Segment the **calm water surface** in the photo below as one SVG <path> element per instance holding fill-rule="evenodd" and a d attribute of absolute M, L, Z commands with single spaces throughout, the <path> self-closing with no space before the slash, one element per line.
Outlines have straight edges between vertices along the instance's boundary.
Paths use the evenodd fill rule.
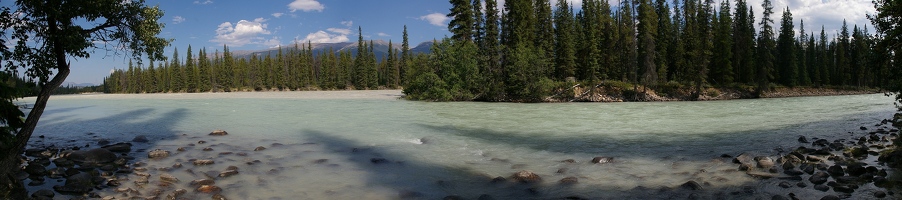
<path fill-rule="evenodd" d="M 554 198 L 570 196 L 605 198 L 684 198 L 694 195 L 709 198 L 768 198 L 774 194 L 805 193 L 804 189 L 781 189 L 772 181 L 759 181 L 735 170 L 736 166 L 718 157 L 722 154 L 736 155 L 745 151 L 761 155 L 777 155 L 780 149 L 788 150 L 800 145 L 796 140 L 800 135 L 810 138 L 847 139 L 854 134 L 861 134 L 860 126 L 870 127 L 893 114 L 893 99 L 880 94 L 864 95 L 696 102 L 614 103 L 567 103 L 533 104 L 462 102 L 452 103 L 413 102 L 391 98 L 293 98 L 290 94 L 274 97 L 255 97 L 253 92 L 239 98 L 214 94 L 190 95 L 102 95 L 53 97 L 31 141 L 35 144 L 95 146 L 97 140 L 129 141 L 136 135 L 146 135 L 152 142 L 136 145 L 135 149 L 151 150 L 157 148 L 172 151 L 175 155 L 162 160 L 148 161 L 144 152 L 133 153 L 151 169 L 183 163 L 186 167 L 168 172 L 182 180 L 178 187 L 187 187 L 190 180 L 203 178 L 203 172 L 220 171 L 231 165 L 240 167 L 240 175 L 216 180 L 227 198 L 241 199 L 394 199 L 405 197 L 436 199 L 451 195 L 474 199 L 483 194 L 489 194 L 496 198 Z M 490 183 L 493 177 L 508 177 L 519 170 L 529 170 L 541 175 L 543 182 L 532 185 L 508 182 Z M 703 183 L 703 191 L 671 189 L 691 180 Z M 215 165 L 193 167 L 187 159 L 216 159 Z M 615 157 L 615 163 L 597 165 L 589 162 L 595 156 Z M 206 136 L 213 129 L 225 129 L 230 135 L 222 137 Z M 563 185 L 557 181 L 570 176 L 578 178 L 579 184 Z M 247 152 L 247 156 L 223 155 L 219 152 Z M 388 163 L 373 164 L 372 158 L 384 158 Z M 267 147 L 265 151 L 252 151 L 257 146 Z M 188 151 L 176 152 L 177 147 L 187 147 Z M 215 151 L 200 151 L 204 147 L 211 147 Z M 573 158 L 575 163 L 560 162 Z"/>

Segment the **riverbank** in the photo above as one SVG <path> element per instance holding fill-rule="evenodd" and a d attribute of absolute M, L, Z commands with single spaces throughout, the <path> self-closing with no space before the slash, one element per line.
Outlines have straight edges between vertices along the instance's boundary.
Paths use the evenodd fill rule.
<path fill-rule="evenodd" d="M 728 87 L 713 87 L 703 88 L 701 93 L 697 94 L 694 88 L 680 85 L 663 85 L 652 88 L 652 87 L 637 86 L 620 82 L 609 82 L 587 87 L 588 86 L 578 84 L 566 89 L 559 89 L 557 94 L 545 98 L 543 102 L 644 102 L 667 101 L 700 101 L 769 98 L 799 97 L 810 96 L 828 96 L 870 94 L 881 93 L 881 90 L 869 88 L 839 88 L 817 87 L 776 87 L 759 93 L 752 87 L 744 86 Z"/>

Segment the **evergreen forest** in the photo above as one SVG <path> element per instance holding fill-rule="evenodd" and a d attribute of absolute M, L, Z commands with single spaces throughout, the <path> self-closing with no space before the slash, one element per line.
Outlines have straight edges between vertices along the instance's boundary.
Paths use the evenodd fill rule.
<path fill-rule="evenodd" d="M 311 43 L 296 43 L 265 55 L 234 56 L 227 46 L 213 50 L 188 48 L 183 58 L 177 49 L 166 62 L 153 62 L 114 71 L 97 90 L 112 93 L 209 92 L 294 90 L 403 89 L 407 99 L 437 101 L 495 101 L 538 102 L 573 87 L 605 84 L 636 92 L 663 87 L 689 88 L 697 97 L 708 87 L 750 88 L 758 92 L 777 87 L 834 87 L 879 88 L 888 84 L 891 62 L 889 51 L 877 47 L 879 36 L 870 34 L 867 25 L 849 25 L 844 22 L 840 30 L 828 33 L 822 25 L 806 26 L 804 19 L 795 24 L 790 8 L 777 8 L 780 15 L 776 16 L 770 0 L 764 0 L 761 11 L 756 11 L 744 0 L 716 2 L 712 0 L 625 0 L 616 5 L 600 0 L 583 0 L 579 9 L 569 5 L 567 0 L 556 0 L 555 6 L 548 0 L 504 1 L 500 11 L 497 0 L 450 0 L 450 37 L 435 40 L 429 53 L 411 53 L 405 25 L 400 49 L 390 45 L 386 55 L 377 58 L 372 41 L 365 41 L 359 33 L 356 50 L 313 52 Z M 761 15 L 761 21 L 755 21 L 755 14 Z"/>

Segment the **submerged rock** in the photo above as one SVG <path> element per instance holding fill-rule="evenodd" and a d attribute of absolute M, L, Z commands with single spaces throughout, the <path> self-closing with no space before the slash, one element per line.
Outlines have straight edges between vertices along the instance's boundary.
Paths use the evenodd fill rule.
<path fill-rule="evenodd" d="M 146 136 L 142 135 L 138 135 L 133 138 L 132 142 L 143 143 L 149 142 L 149 141 Z"/>
<path fill-rule="evenodd" d="M 53 189 L 59 192 L 64 193 L 85 193 L 89 192 L 93 189 L 95 185 L 93 179 L 94 179 L 90 174 L 86 173 L 77 173 L 77 174 L 67 177 L 64 185 L 58 185 L 53 187 Z"/>
<path fill-rule="evenodd" d="M 574 184 L 578 183 L 578 178 L 573 176 L 569 176 L 564 178 L 559 181 L 562 184 Z"/>

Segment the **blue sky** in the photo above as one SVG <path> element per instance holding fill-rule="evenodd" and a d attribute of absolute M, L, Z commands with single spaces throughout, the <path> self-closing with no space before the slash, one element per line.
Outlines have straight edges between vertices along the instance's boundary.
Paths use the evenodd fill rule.
<path fill-rule="evenodd" d="M 176 39 L 166 51 L 166 56 L 171 56 L 174 48 L 179 50 L 180 58 L 184 59 L 187 48 L 190 44 L 195 54 L 201 48 L 206 48 L 211 52 L 225 44 L 232 50 L 256 50 L 291 44 L 295 41 L 330 42 L 357 41 L 357 27 L 361 25 L 365 40 L 391 40 L 397 43 L 401 42 L 403 26 L 407 25 L 410 42 L 412 46 L 422 42 L 441 38 L 450 34 L 447 30 L 449 2 L 445 0 L 389 0 L 385 1 L 363 0 L 259 0 L 255 1 L 237 0 L 146 0 L 147 5 L 158 5 L 166 13 L 160 21 L 167 24 L 160 37 Z M 774 20 L 778 23 L 783 9 L 789 6 L 792 11 L 796 27 L 801 19 L 805 20 L 806 32 L 820 30 L 820 25 L 824 25 L 829 35 L 841 26 L 843 18 L 847 20 L 851 29 L 852 24 L 864 25 L 869 24 L 864 14 L 875 12 L 870 0 L 774 0 Z M 108 55 L 104 50 L 97 50 L 90 59 L 72 60 L 73 70 L 66 82 L 100 84 L 113 68 L 126 68 L 129 61 L 120 56 Z M 753 6 L 757 18 L 761 18 L 761 0 L 748 0 L 748 4 Z M 568 0 L 577 8 L 581 5 L 578 0 Z M 9 6 L 11 1 L 1 1 L 0 5 Z M 503 0 L 499 0 L 499 5 L 503 5 Z M 610 4 L 617 6 L 616 0 Z"/>

